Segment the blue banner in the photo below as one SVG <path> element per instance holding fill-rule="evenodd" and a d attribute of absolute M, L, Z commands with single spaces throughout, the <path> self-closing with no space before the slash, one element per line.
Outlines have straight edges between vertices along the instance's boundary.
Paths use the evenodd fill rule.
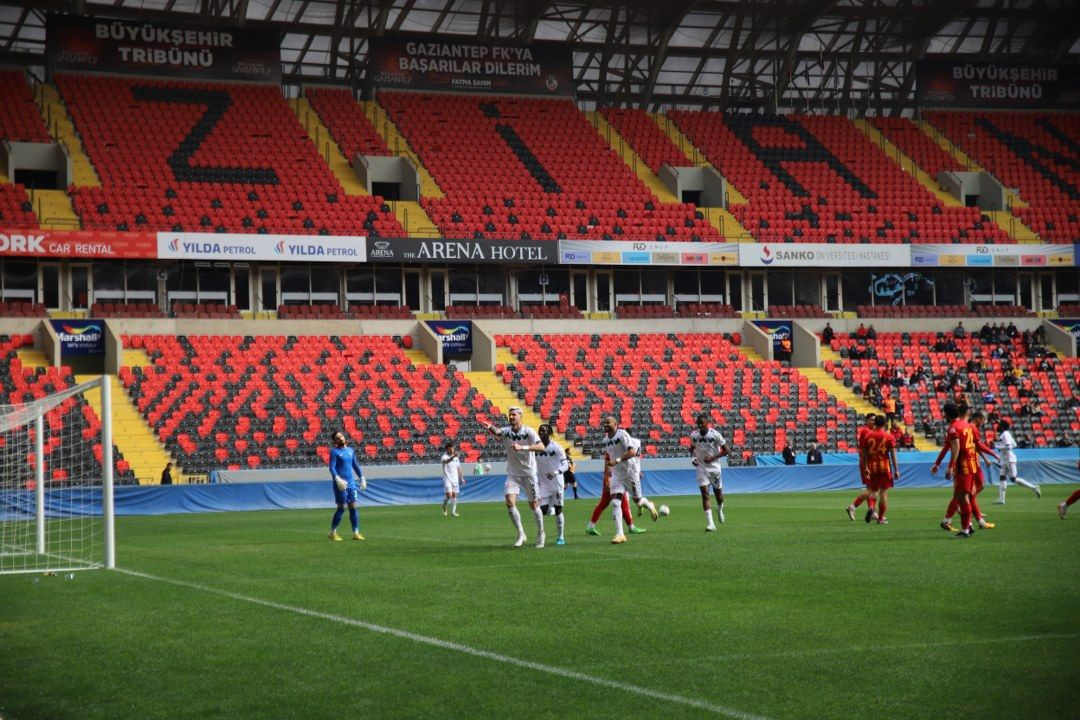
<path fill-rule="evenodd" d="M 50 320 L 53 328 L 59 336 L 61 356 L 93 356 L 104 355 L 105 351 L 104 330 L 104 321 L 88 319 L 84 320 L 73 319 L 67 320 Z"/>
<path fill-rule="evenodd" d="M 472 322 L 468 320 L 430 320 L 425 322 L 428 326 L 440 340 L 444 354 L 455 355 L 472 355 Z"/>
<path fill-rule="evenodd" d="M 754 320 L 754 324 L 772 337 L 774 356 L 785 359 L 789 358 L 792 351 L 792 330 L 791 321 L 787 320 Z"/>

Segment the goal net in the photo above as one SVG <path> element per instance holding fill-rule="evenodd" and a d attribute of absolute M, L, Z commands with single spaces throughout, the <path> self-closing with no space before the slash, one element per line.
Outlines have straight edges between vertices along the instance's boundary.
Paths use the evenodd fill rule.
<path fill-rule="evenodd" d="M 0 405 L 0 573 L 55 572 L 115 566 L 113 523 L 113 463 L 110 385 L 105 379 L 95 379 L 19 405 Z"/>

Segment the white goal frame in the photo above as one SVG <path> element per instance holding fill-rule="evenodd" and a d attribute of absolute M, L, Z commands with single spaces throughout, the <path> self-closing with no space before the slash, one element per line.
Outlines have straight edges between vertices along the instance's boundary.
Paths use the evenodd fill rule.
<path fill-rule="evenodd" d="M 12 522 L 30 522 L 28 490 L 19 490 L 13 485 L 2 489 L 12 496 L 5 507 L 0 504 L 0 556 L 25 558 L 22 566 L 0 562 L 0 574 L 37 573 L 50 573 L 115 567 L 114 455 L 113 450 L 111 382 L 109 376 L 105 375 L 36 400 L 18 405 L 0 405 L 0 431 L 13 433 L 33 431 L 34 485 L 33 511 L 34 535 L 32 547 L 28 537 L 9 535 L 5 526 Z M 45 474 L 46 458 L 44 444 L 46 414 L 70 397 L 80 395 L 100 387 L 101 403 L 100 413 L 101 475 L 101 557 L 75 557 L 49 550 L 50 522 L 61 523 L 65 520 L 53 518 L 46 511 L 49 493 L 63 493 L 72 491 L 47 487 Z M 78 495 L 89 508 L 88 499 L 93 499 L 93 489 L 79 488 Z M 78 516 L 96 522 L 96 510 Z"/>

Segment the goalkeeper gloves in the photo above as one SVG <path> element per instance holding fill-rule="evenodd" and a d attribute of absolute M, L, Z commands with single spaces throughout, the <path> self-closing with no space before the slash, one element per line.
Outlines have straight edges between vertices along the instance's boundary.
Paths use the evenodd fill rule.
<path fill-rule="evenodd" d="M 367 481 L 362 475 L 359 480 L 359 484 L 358 487 L 361 492 L 365 491 L 367 487 Z"/>
<path fill-rule="evenodd" d="M 347 483 L 344 479 L 339 476 L 334 475 L 334 480 L 336 487 L 341 491 L 345 491 L 347 487 Z"/>

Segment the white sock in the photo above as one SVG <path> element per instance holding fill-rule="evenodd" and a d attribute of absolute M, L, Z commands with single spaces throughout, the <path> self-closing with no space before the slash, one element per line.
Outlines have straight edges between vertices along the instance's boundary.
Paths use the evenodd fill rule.
<path fill-rule="evenodd" d="M 707 522 L 707 526 L 713 526 L 714 522 L 712 514 L 711 509 L 709 510 L 704 510 Z"/>
<path fill-rule="evenodd" d="M 538 537 L 544 535 L 544 518 L 542 510 L 538 506 L 532 509 L 536 523 Z"/>
<path fill-rule="evenodd" d="M 508 513 L 514 526 L 517 531 L 519 536 L 523 536 L 524 532 L 519 511 L 515 506 L 508 508 Z"/>
<path fill-rule="evenodd" d="M 558 532 L 558 537 L 563 539 L 564 533 L 565 519 L 565 515 L 561 512 L 556 515 L 556 521 Z"/>
<path fill-rule="evenodd" d="M 616 537 L 624 535 L 623 522 L 621 506 L 621 502 L 614 502 L 612 505 L 613 510 L 612 511 L 615 528 L 615 533 Z"/>
<path fill-rule="evenodd" d="M 450 510 L 452 514 L 456 514 L 457 506 L 457 499 L 456 497 L 451 499 L 450 504 Z"/>
<path fill-rule="evenodd" d="M 651 511 L 655 511 L 655 507 L 653 503 L 646 497 L 642 497 L 638 503 Z"/>
<path fill-rule="evenodd" d="M 590 521 L 588 523 L 587 521 L 586 529 L 594 529 L 596 524 Z"/>
<path fill-rule="evenodd" d="M 1035 485 L 1032 484 L 1025 480 L 1018 477 L 1014 479 L 1015 483 L 1019 485 L 1035 491 L 1036 489 Z"/>
<path fill-rule="evenodd" d="M 1001 479 L 999 482 L 998 502 L 1003 504 L 1005 501 L 1007 482 L 1005 479 Z"/>

